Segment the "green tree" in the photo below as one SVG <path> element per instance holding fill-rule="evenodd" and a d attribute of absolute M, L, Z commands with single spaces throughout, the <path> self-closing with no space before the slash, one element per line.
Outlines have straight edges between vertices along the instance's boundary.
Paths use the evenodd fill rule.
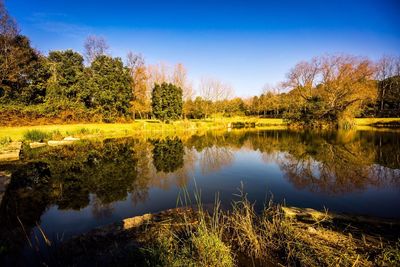
<path fill-rule="evenodd" d="M 86 107 L 98 110 L 103 116 L 104 121 L 108 122 L 113 121 L 119 116 L 130 116 L 130 102 L 132 101 L 131 78 L 128 70 L 123 64 L 120 58 L 114 58 L 103 55 L 96 58 L 91 64 L 90 68 L 86 69 L 81 86 L 82 88 L 79 94 L 79 98 L 84 102 Z"/>
<path fill-rule="evenodd" d="M 175 120 L 180 118 L 182 114 L 182 89 L 170 83 L 163 83 L 160 85 L 156 83 L 152 93 L 152 109 L 154 116 L 162 121 L 169 120 Z"/>
<path fill-rule="evenodd" d="M 46 59 L 30 46 L 30 42 L 28 38 L 20 34 L 16 22 L 9 15 L 4 5 L 3 1 L 0 1 L 0 88 L 0 102 L 6 103 L 13 102 L 28 104 L 35 104 L 43 102 L 46 91 L 46 83 L 49 76 L 49 72 L 46 63 Z"/>
<path fill-rule="evenodd" d="M 48 97 L 51 98 L 58 98 L 56 99 L 65 98 L 73 101 L 77 99 L 77 95 L 80 89 L 79 80 L 83 78 L 82 73 L 84 68 L 83 61 L 83 57 L 78 53 L 71 50 L 67 50 L 63 51 L 50 51 L 48 58 L 52 76 L 49 82 L 49 88 Z"/>
<path fill-rule="evenodd" d="M 8 42 L 9 47 L 8 48 L 7 56 L 0 55 L 0 67 L 2 74 L 0 86 L 0 96 L 1 102 L 17 102 L 27 104 L 35 104 L 43 102 L 46 92 L 46 82 L 50 75 L 46 63 L 46 59 L 30 46 L 30 42 L 28 38 L 22 35 L 18 35 Z"/>

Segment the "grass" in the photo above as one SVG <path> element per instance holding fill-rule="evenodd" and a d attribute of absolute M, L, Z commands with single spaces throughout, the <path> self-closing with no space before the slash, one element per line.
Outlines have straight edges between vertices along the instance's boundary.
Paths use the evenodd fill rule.
<path fill-rule="evenodd" d="M 291 208 L 268 202 L 262 211 L 256 211 L 241 188 L 238 195 L 238 200 L 233 202 L 230 210 L 220 210 L 220 203 L 217 198 L 213 207 L 207 210 L 201 203 L 201 197 L 198 191 L 194 194 L 195 204 L 190 203 L 192 198 L 185 190 L 178 203 L 182 207 L 157 214 L 151 214 L 130 218 L 130 222 L 106 227 L 70 240 L 63 244 L 54 256 L 55 264 L 42 264 L 49 265 L 75 266 L 84 263 L 125 266 L 236 266 L 400 266 L 400 240 L 395 239 L 398 234 L 398 225 L 386 225 L 390 231 L 390 236 L 370 235 L 373 224 L 367 224 L 364 229 L 353 221 L 346 221 L 340 225 L 336 220 L 340 219 L 327 212 L 320 212 L 307 209 Z M 384 224 L 379 224 L 376 229 L 380 229 Z M 297 213 L 304 210 L 304 214 Z"/>
<path fill-rule="evenodd" d="M 385 124 L 396 123 L 400 123 L 400 118 L 356 118 L 355 121 L 356 125 L 359 126 L 367 126 L 379 124 Z"/>
<path fill-rule="evenodd" d="M 35 129 L 31 129 L 33 130 L 29 130 L 24 133 L 23 138 L 25 140 L 33 141 L 42 142 L 50 138 L 51 136 L 51 134 L 47 132 L 41 130 Z"/>
<path fill-rule="evenodd" d="M 12 142 L 12 139 L 8 136 L 2 136 L 4 137 L 0 137 L 0 149 L 7 146 L 8 144 Z"/>
<path fill-rule="evenodd" d="M 182 213 L 180 228 L 172 227 L 162 228 L 156 232 L 156 237 L 145 250 L 147 253 L 147 266 L 206 266 L 225 267 L 235 266 L 235 259 L 232 251 L 229 245 L 223 242 L 223 228 L 221 228 L 221 217 L 220 204 L 217 199 L 214 206 L 213 216 L 211 216 L 203 210 L 200 198 L 200 193 L 197 191 L 194 196 L 198 204 L 196 216 L 192 217 L 193 213 Z M 186 206 L 190 205 L 190 197 L 187 191 L 184 191 L 183 200 L 180 197 L 179 202 Z"/>
<path fill-rule="evenodd" d="M 162 123 L 157 120 L 137 120 L 131 123 L 119 123 L 107 124 L 103 123 L 81 124 L 44 125 L 38 126 L 0 127 L 0 138 L 7 137 L 17 141 L 32 140 L 31 137 L 35 139 L 35 136 L 25 135 L 29 131 L 40 131 L 44 134 L 57 139 L 68 136 L 83 137 L 92 137 L 96 136 L 105 137 L 119 137 L 133 135 L 140 133 L 180 132 L 185 132 L 203 130 L 226 129 L 229 122 L 252 122 L 264 126 L 285 126 L 283 120 L 279 119 L 270 119 L 250 117 L 239 117 L 225 118 L 219 117 L 219 118 L 203 120 L 182 120 L 169 123 Z"/>
<path fill-rule="evenodd" d="M 249 202 L 242 189 L 239 195 L 239 200 L 232 203 L 232 209 L 228 211 L 221 211 L 217 200 L 212 213 L 203 210 L 202 204 L 198 204 L 195 212 L 187 212 L 173 223 L 164 224 L 151 234 L 145 250 L 148 266 L 263 266 L 267 265 L 292 266 L 368 266 L 372 265 L 387 266 L 400 266 L 400 241 L 393 243 L 380 241 L 375 243 L 369 242 L 364 238 L 356 238 L 352 234 L 335 228 L 327 212 L 325 216 L 318 216 L 307 222 L 286 215 L 282 207 L 271 202 L 265 205 L 264 210 L 260 213 L 255 212 L 254 205 Z M 195 199 L 199 202 L 199 197 L 195 195 Z M 147 235 L 151 231 L 145 231 Z"/>
<path fill-rule="evenodd" d="M 78 124 L 45 125 L 35 126 L 0 127 L 0 138 L 8 138 L 15 141 L 32 140 L 37 140 L 51 138 L 58 140 L 67 136 L 71 136 L 84 138 L 99 137 L 117 137 L 130 136 L 140 134 L 144 134 L 177 133 L 175 132 L 183 133 L 201 131 L 227 129 L 228 124 L 237 123 L 254 124 L 259 128 L 286 129 L 286 124 L 283 119 L 250 117 L 232 117 L 230 118 L 220 117 L 203 120 L 182 120 L 169 123 L 162 123 L 157 120 L 137 120 L 131 123 L 114 123 L 110 124 L 100 123 Z M 400 124 L 400 118 L 357 118 L 355 121 L 358 128 L 361 129 L 370 125 L 377 125 Z M 42 132 L 42 136 L 33 133 L 38 131 Z"/>

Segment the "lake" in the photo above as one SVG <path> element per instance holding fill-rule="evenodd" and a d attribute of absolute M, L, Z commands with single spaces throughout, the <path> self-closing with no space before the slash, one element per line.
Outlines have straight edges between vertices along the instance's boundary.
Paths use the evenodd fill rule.
<path fill-rule="evenodd" d="M 82 141 L 75 145 L 59 147 L 48 147 L 33 149 L 25 148 L 22 162 L 0 165 L 0 171 L 12 173 L 11 181 L 2 199 L 0 210 L 1 240 L 13 243 L 9 251 L 17 254 L 28 247 L 25 233 L 29 236 L 31 244 L 43 243 L 39 230 L 43 231 L 51 241 L 56 243 L 99 226 L 106 225 L 128 217 L 156 212 L 176 207 L 179 194 L 186 190 L 190 193 L 201 192 L 202 202 L 211 206 L 218 194 L 223 208 L 228 209 L 242 186 L 250 200 L 255 202 L 258 210 L 272 198 L 274 202 L 284 203 L 289 206 L 304 207 L 362 215 L 400 219 L 400 131 L 378 130 L 331 132 L 280 130 L 253 130 L 233 130 L 229 132 L 210 132 L 199 134 L 167 137 L 163 138 L 149 137 Z"/>

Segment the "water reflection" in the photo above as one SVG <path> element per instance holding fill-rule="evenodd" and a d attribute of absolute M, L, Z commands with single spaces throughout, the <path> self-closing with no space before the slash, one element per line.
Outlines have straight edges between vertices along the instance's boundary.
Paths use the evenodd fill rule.
<path fill-rule="evenodd" d="M 183 138 L 175 137 L 171 138 L 142 140 L 130 138 L 99 141 L 86 141 L 74 146 L 26 150 L 24 163 L 0 166 L 2 169 L 12 172 L 11 182 L 2 200 L 0 208 L 0 245 L 11 251 L 23 244 L 27 233 L 39 223 L 51 207 L 61 210 L 83 212 L 89 206 L 94 219 L 101 220 L 108 218 L 119 212 L 121 217 L 130 216 L 129 212 L 121 213 L 120 203 L 131 203 L 130 207 L 143 206 L 143 210 L 147 212 L 146 205 L 160 205 L 160 209 L 165 208 L 161 204 L 166 202 L 160 192 L 188 186 L 195 175 L 199 182 L 205 180 L 212 193 L 227 188 L 233 183 L 235 188 L 239 185 L 239 181 L 247 178 L 262 181 L 275 175 L 267 166 L 277 166 L 284 180 L 279 180 L 270 190 L 280 192 L 286 198 L 295 192 L 309 192 L 295 204 L 309 199 L 320 200 L 313 192 L 338 197 L 356 192 L 365 192 L 369 189 L 380 190 L 388 187 L 397 190 L 396 197 L 400 188 L 400 137 L 398 132 L 310 132 L 282 130 L 278 131 L 234 131 L 227 133 L 207 133 Z M 293 189 L 285 187 L 284 181 L 288 181 Z M 168 198 L 176 198 L 176 194 L 172 191 Z M 227 178 L 223 171 L 232 170 Z M 219 184 L 223 177 L 225 184 Z M 210 180 L 213 175 L 220 176 Z M 264 201 L 264 193 L 260 201 Z M 335 205 L 333 199 L 331 205 Z"/>

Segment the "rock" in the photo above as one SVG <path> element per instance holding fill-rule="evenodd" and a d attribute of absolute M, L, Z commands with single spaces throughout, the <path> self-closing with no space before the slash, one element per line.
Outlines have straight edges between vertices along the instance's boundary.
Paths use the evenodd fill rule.
<path fill-rule="evenodd" d="M 69 145 L 73 143 L 75 141 L 68 141 L 64 140 L 58 141 L 50 140 L 52 141 L 49 141 L 46 143 L 50 146 L 54 146 Z"/>
<path fill-rule="evenodd" d="M 62 140 L 67 141 L 78 141 L 81 139 L 79 138 L 75 138 L 71 136 L 67 136 L 69 137 L 66 137 Z"/>
<path fill-rule="evenodd" d="M 22 142 L 12 142 L 10 143 L 0 150 L 0 161 L 14 161 L 19 160 L 20 153 L 22 145 Z"/>
<path fill-rule="evenodd" d="M 137 227 L 141 225 L 145 222 L 150 220 L 154 217 L 153 216 L 152 214 L 145 214 L 141 216 L 137 216 L 130 218 L 124 219 L 123 222 L 123 226 L 124 230 L 131 229 L 129 228 Z"/>
<path fill-rule="evenodd" d="M 42 142 L 34 142 L 30 143 L 30 148 L 37 148 L 42 147 L 47 145 L 46 143 Z"/>
<path fill-rule="evenodd" d="M 80 140 L 80 138 L 75 138 L 71 136 L 67 136 L 69 137 L 66 137 L 62 140 L 59 141 L 51 140 L 46 143 L 50 146 L 56 146 L 65 145 L 69 145 L 75 142 Z"/>

